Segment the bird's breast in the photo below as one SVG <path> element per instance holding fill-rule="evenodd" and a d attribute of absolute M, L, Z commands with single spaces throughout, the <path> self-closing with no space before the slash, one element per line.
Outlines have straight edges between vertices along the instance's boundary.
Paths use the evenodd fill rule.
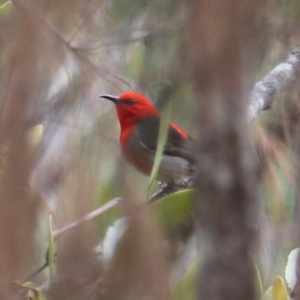
<path fill-rule="evenodd" d="M 133 165 L 137 169 L 141 172 L 149 176 L 151 173 L 154 162 L 155 156 L 155 151 L 147 147 L 140 141 L 135 139 L 134 135 L 130 138 L 129 138 L 126 144 L 123 144 L 122 149 L 123 155 L 129 163 Z M 188 177 L 191 177 L 194 172 L 193 168 L 193 164 L 188 160 L 184 158 L 178 156 L 174 156 L 163 154 L 157 178 L 159 181 L 166 182 L 179 182 Z"/>

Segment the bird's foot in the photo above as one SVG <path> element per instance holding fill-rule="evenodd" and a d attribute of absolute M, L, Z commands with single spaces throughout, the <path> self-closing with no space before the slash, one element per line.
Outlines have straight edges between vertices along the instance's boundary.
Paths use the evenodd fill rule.
<path fill-rule="evenodd" d="M 185 189 L 189 187 L 191 187 L 193 181 L 192 178 L 186 178 L 188 179 L 178 182 L 169 182 L 165 183 L 159 182 L 159 190 L 154 193 L 150 198 L 148 201 L 150 203 L 154 202 L 161 198 L 165 196 L 173 193 L 177 191 Z"/>
<path fill-rule="evenodd" d="M 159 187 L 158 191 L 157 191 L 149 198 L 148 203 L 151 203 L 156 201 L 166 195 L 169 194 L 168 191 L 168 185 L 167 183 L 163 183 L 159 182 Z"/>
<path fill-rule="evenodd" d="M 193 177 L 187 177 L 187 179 L 186 177 L 182 183 L 183 188 L 189 188 L 193 187 L 194 183 L 194 179 L 196 178 Z"/>

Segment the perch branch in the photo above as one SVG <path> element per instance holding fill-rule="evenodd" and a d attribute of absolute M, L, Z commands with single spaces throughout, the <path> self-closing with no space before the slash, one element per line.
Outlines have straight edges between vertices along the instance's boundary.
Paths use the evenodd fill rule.
<path fill-rule="evenodd" d="M 70 230 L 71 229 L 75 228 L 82 224 L 91 220 L 117 205 L 118 205 L 121 199 L 122 198 L 115 198 L 104 204 L 104 205 L 97 209 L 91 212 L 84 216 L 81 220 L 71 223 L 64 227 L 53 232 L 53 236 L 55 240 L 61 236 L 64 233 Z"/>

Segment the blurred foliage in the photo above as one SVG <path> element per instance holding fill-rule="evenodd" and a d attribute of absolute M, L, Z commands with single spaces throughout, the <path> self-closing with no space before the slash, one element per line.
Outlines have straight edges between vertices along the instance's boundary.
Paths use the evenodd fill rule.
<path fill-rule="evenodd" d="M 12 5 L 10 1 L 9 2 L 5 2 L 4 0 L 3 4 L 1 0 L 0 13 L 0 15 L 4 15 L 8 14 L 11 8 L 11 4 Z"/>
<path fill-rule="evenodd" d="M 289 298 L 285 287 L 284 280 L 283 281 L 282 277 L 276 277 L 273 282 L 273 285 L 267 290 L 262 299 L 263 300 L 288 300 Z"/>
<path fill-rule="evenodd" d="M 124 0 L 102 1 L 35 1 L 0 2 L 0 43 L 3 48 L 1 54 L 1 112 L 5 110 L 7 104 L 4 94 L 10 59 L 14 48 L 19 46 L 15 35 L 18 12 L 23 11 L 26 17 L 31 19 L 38 36 L 38 56 L 32 70 L 27 70 L 27 76 L 31 76 L 35 89 L 28 92 L 31 96 L 23 116 L 28 124 L 27 133 L 28 143 L 32 151 L 32 162 L 31 187 L 41 205 L 30 256 L 19 273 L 18 281 L 26 278 L 44 263 L 48 245 L 47 227 L 49 215 L 53 215 L 53 228 L 60 228 L 83 217 L 89 212 L 117 196 L 126 199 L 122 204 L 109 210 L 92 222 L 92 226 L 74 229 L 75 233 L 66 235 L 60 245 L 55 245 L 58 257 L 56 278 L 63 284 L 53 283 L 53 289 L 59 291 L 51 299 L 63 299 L 69 285 L 75 292 L 70 299 L 94 299 L 91 295 L 87 298 L 77 291 L 88 286 L 94 295 L 102 295 L 114 287 L 114 281 L 106 280 L 115 270 L 113 265 L 103 266 L 98 258 L 89 265 L 91 259 L 102 254 L 94 251 L 101 243 L 110 225 L 118 219 L 125 216 L 134 221 L 137 228 L 142 228 L 146 231 L 125 233 L 126 248 L 119 247 L 117 260 L 124 263 L 125 276 L 128 270 L 127 257 L 140 263 L 146 261 L 143 266 L 152 270 L 152 276 L 144 280 L 155 289 L 160 280 L 167 286 L 172 276 L 166 270 L 164 279 L 154 267 L 156 255 L 168 257 L 167 249 L 159 249 L 149 258 L 149 251 L 172 234 L 193 210 L 194 190 L 181 191 L 165 197 L 151 205 L 150 212 L 145 213 L 145 220 L 136 216 L 133 210 L 145 203 L 149 179 L 141 175 L 123 162 L 118 143 L 118 124 L 113 105 L 97 98 L 102 93 L 118 94 L 129 89 L 134 89 L 148 96 L 160 110 L 167 101 L 171 107 L 171 119 L 193 135 L 196 131 L 196 118 L 195 103 L 202 99 L 194 99 L 191 78 L 191 71 L 187 63 L 186 35 L 185 30 L 189 15 L 189 5 L 187 1 L 132 1 Z M 261 208 L 260 222 L 257 226 L 260 232 L 260 249 L 255 259 L 265 293 L 262 299 L 285 300 L 287 295 L 282 278 L 277 276 L 283 276 L 288 253 L 298 242 L 295 232 L 297 207 L 295 199 L 295 166 L 299 167 L 299 158 L 293 153 L 299 125 L 299 87 L 283 96 L 271 110 L 262 114 L 256 122 L 256 144 L 262 165 Z M 261 73 L 267 73 L 292 50 L 296 40 L 299 45 L 299 34 L 289 22 L 299 17 L 300 5 L 298 0 L 286 1 L 270 1 L 268 14 L 273 31 L 271 35 Z M 181 276 L 171 288 L 175 299 L 194 299 L 198 260 L 194 255 L 183 263 L 175 264 L 191 249 L 185 248 L 167 267 L 161 263 L 161 269 L 177 269 Z M 26 283 L 20 285 L 25 299 L 44 299 L 38 287 Z M 40 289 L 48 291 L 48 272 L 42 272 L 33 279 L 37 286 L 45 282 Z M 5 162 L 5 144 L 1 144 L 0 152 L 1 170 Z M 140 247 L 144 237 L 149 238 L 148 249 Z M 137 269 L 136 278 L 145 273 Z M 152 224 L 157 218 L 159 230 Z M 137 243 L 134 239 L 135 235 L 141 238 Z M 50 263 L 55 258 L 52 250 Z M 133 243 L 130 248 L 126 243 Z"/>
<path fill-rule="evenodd" d="M 14 289 L 17 290 L 20 297 L 20 299 L 29 300 L 44 300 L 46 299 L 45 296 L 42 291 L 32 284 L 28 282 L 21 284 L 15 283 Z"/>
<path fill-rule="evenodd" d="M 189 300 L 196 299 L 196 282 L 198 273 L 199 263 L 199 259 L 195 258 L 190 265 L 187 271 L 180 281 L 177 285 L 174 291 L 174 298 L 179 300 L 184 299 Z"/>
<path fill-rule="evenodd" d="M 273 299 L 276 300 L 287 300 L 289 299 L 285 286 L 284 281 L 281 277 L 277 277 L 274 279 L 272 292 L 273 294 Z"/>
<path fill-rule="evenodd" d="M 280 13 L 283 18 L 291 19 L 292 18 L 299 17 L 299 12 L 300 6 L 299 1 L 295 0 L 283 1 L 285 0 L 276 0 L 275 2 L 278 7 L 278 9 Z"/>
<path fill-rule="evenodd" d="M 193 207 L 193 205 L 196 194 L 194 190 L 187 189 L 187 190 L 177 192 L 170 195 L 164 197 L 160 199 L 151 205 L 157 217 L 166 236 L 187 218 Z"/>

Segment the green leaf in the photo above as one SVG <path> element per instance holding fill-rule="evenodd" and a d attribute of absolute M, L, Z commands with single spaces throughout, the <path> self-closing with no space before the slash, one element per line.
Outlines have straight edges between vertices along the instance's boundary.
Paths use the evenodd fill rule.
<path fill-rule="evenodd" d="M 188 190 L 183 190 L 166 196 L 160 199 L 151 205 L 160 223 L 162 228 L 166 233 L 170 233 L 174 229 L 182 222 L 184 221 L 192 209 L 196 192 L 192 189 L 186 189 Z"/>
<path fill-rule="evenodd" d="M 182 278 L 176 287 L 173 294 L 174 295 L 174 299 L 179 300 L 191 300 L 196 299 L 196 282 L 198 273 L 199 265 L 199 259 L 197 256 L 192 262 L 189 267 L 186 273 Z"/>
<path fill-rule="evenodd" d="M 274 279 L 272 292 L 273 294 L 273 300 L 288 300 L 289 298 L 284 282 L 285 281 L 281 278 L 283 277 L 277 277 Z"/>
<path fill-rule="evenodd" d="M 152 193 L 157 176 L 159 168 L 163 153 L 163 150 L 167 140 L 169 127 L 169 123 L 171 111 L 170 103 L 167 103 L 161 115 L 159 132 L 158 141 L 155 157 L 155 158 L 150 178 L 149 184 L 147 192 L 147 200 Z"/>
<path fill-rule="evenodd" d="M 11 1 L 9 1 L 0 6 L 0 16 L 3 15 L 4 15 L 8 14 L 10 10 L 12 5 Z"/>
<path fill-rule="evenodd" d="M 52 216 L 50 215 L 49 219 L 48 236 L 48 240 L 49 244 L 48 253 L 49 271 L 49 278 L 51 282 L 54 279 L 55 275 L 55 252 L 54 241 L 52 223 Z"/>

